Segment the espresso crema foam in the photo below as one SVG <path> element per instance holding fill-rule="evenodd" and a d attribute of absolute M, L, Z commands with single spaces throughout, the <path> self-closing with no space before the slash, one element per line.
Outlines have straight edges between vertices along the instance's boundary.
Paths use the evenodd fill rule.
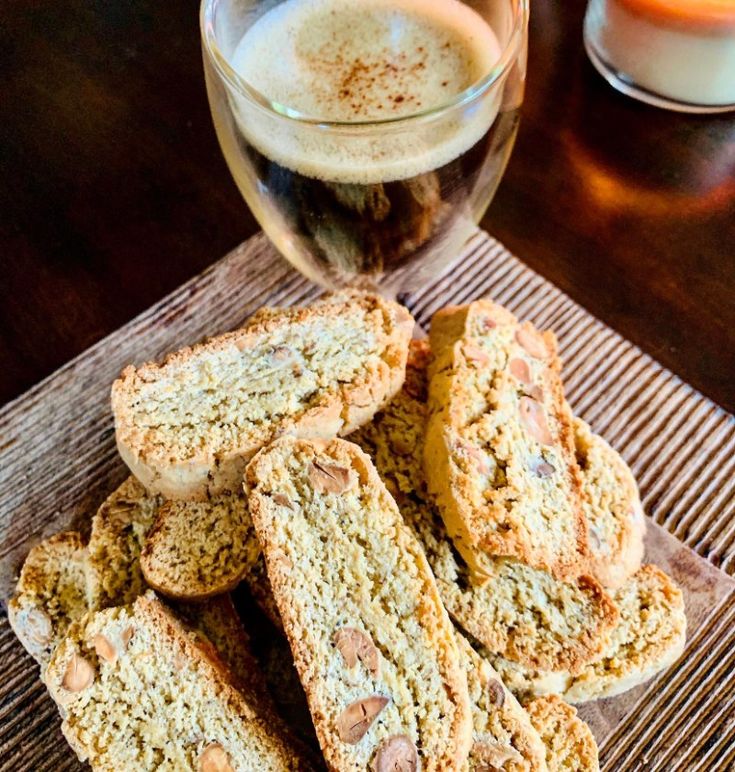
<path fill-rule="evenodd" d="M 491 27 L 473 10 L 457 0 L 286 0 L 259 18 L 237 45 L 229 63 L 242 78 L 282 110 L 326 122 L 363 122 L 399 118 L 441 106 L 489 73 L 500 56 L 500 45 Z M 233 96 L 233 106 L 241 133 L 265 156 L 279 164 L 307 176 L 335 182 L 372 183 L 408 178 L 440 167 L 462 154 L 480 139 L 491 125 L 498 111 L 498 98 L 482 97 L 463 110 L 402 130 L 398 124 L 376 130 L 355 128 L 329 130 L 302 121 L 276 117 L 239 96 Z"/>

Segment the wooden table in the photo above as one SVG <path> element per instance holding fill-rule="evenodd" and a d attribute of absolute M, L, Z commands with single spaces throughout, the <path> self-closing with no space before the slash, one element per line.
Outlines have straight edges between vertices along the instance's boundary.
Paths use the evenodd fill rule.
<path fill-rule="evenodd" d="M 215 260 L 258 229 L 229 176 L 212 129 L 202 79 L 196 3 L 192 0 L 104 2 L 100 0 L 38 0 L 0 12 L 0 102 L 3 107 L 0 137 L 0 402 L 9 400 Z M 605 321 L 726 408 L 735 409 L 735 116 L 693 117 L 658 111 L 620 96 L 604 83 L 584 57 L 581 34 L 584 0 L 534 0 L 531 30 L 528 90 L 518 142 L 503 183 L 483 225 L 524 260 Z"/>

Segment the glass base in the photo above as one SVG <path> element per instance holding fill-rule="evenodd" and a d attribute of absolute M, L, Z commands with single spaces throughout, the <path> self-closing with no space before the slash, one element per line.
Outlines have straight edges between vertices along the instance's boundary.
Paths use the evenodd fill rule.
<path fill-rule="evenodd" d="M 619 92 L 643 102 L 661 108 L 680 112 L 698 114 L 712 114 L 728 112 L 735 110 L 735 105 L 700 105 L 684 102 L 660 95 L 634 83 L 624 74 L 617 70 L 601 56 L 585 31 L 584 39 L 585 49 L 590 60 L 599 73 Z"/>

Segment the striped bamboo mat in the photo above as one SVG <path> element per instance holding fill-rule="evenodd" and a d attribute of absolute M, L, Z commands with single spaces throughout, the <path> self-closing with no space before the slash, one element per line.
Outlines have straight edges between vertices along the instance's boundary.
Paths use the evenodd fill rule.
<path fill-rule="evenodd" d="M 604 770 L 721 770 L 735 768 L 735 584 L 729 575 L 735 574 L 735 419 L 641 352 L 524 265 L 488 235 L 479 231 L 468 243 L 456 262 L 441 277 L 404 300 L 424 327 L 437 308 L 487 295 L 541 327 L 553 329 L 559 337 L 568 397 L 574 409 L 623 454 L 638 478 L 646 511 L 660 528 L 653 527 L 648 542 L 649 558 L 661 563 L 684 587 L 688 600 L 689 640 L 685 655 L 676 667 L 623 698 L 608 699 L 583 710 L 599 737 Z M 22 558 L 34 542 L 71 524 L 84 528 L 92 511 L 126 474 L 116 454 L 108 401 L 109 385 L 124 364 L 157 357 L 173 348 L 236 326 L 261 305 L 304 302 L 316 296 L 319 290 L 288 268 L 262 235 L 251 240 L 0 411 L 0 595 L 7 598 Z M 0 658 L 5 676 L 0 684 L 0 769 L 59 770 L 80 768 L 61 738 L 56 712 L 37 678 L 37 669 L 13 637 L 3 611 L 0 615 Z"/>

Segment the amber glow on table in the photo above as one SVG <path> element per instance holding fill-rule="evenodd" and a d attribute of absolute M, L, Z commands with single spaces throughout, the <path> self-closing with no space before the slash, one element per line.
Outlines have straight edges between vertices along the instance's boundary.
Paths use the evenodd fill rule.
<path fill-rule="evenodd" d="M 596 206 L 603 210 L 622 212 L 644 212 L 653 217 L 702 217 L 725 211 L 731 208 L 735 199 L 735 177 L 724 172 L 723 178 L 690 192 L 672 187 L 636 182 L 628 175 L 622 174 L 592 155 L 572 134 L 565 132 L 563 140 L 571 166 L 576 170 L 588 195 L 594 199 Z"/>

